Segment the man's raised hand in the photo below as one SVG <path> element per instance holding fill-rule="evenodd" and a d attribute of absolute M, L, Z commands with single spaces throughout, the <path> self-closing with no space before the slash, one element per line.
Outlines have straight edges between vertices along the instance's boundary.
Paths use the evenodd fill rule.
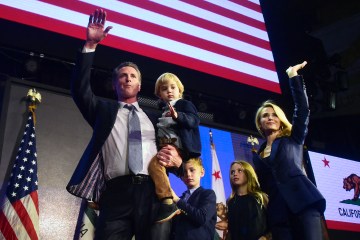
<path fill-rule="evenodd" d="M 104 25 L 105 27 L 107 12 L 102 9 L 96 9 L 93 14 L 90 15 L 88 24 L 87 29 L 87 34 L 85 46 L 87 48 L 92 49 L 96 48 L 97 44 L 99 43 L 105 38 L 112 27 L 113 26 L 109 26 L 104 29 Z"/>

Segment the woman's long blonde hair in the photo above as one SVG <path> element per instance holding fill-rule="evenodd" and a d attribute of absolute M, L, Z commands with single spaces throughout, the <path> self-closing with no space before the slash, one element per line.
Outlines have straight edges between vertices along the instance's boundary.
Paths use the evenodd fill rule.
<path fill-rule="evenodd" d="M 261 190 L 259 182 L 256 174 L 254 169 L 251 164 L 245 161 L 241 160 L 236 160 L 231 163 L 230 168 L 230 175 L 231 173 L 231 167 L 235 164 L 240 164 L 243 169 L 243 171 L 247 179 L 247 190 L 248 194 L 253 195 L 255 198 L 259 203 L 261 205 L 266 207 L 268 203 L 268 196 Z M 230 180 L 231 189 L 232 187 L 232 192 L 228 200 L 228 201 L 232 199 L 236 194 L 236 190 L 237 186 L 233 185 Z"/>
<path fill-rule="evenodd" d="M 264 133 L 261 129 L 260 118 L 261 120 L 261 114 L 264 108 L 269 107 L 273 108 L 273 109 L 280 121 L 280 127 L 281 131 L 278 137 L 285 136 L 290 136 L 292 127 L 292 125 L 288 120 L 284 112 L 280 107 L 269 100 L 266 101 L 261 104 L 256 113 L 255 120 L 256 127 L 259 133 L 264 137 L 265 137 Z"/>

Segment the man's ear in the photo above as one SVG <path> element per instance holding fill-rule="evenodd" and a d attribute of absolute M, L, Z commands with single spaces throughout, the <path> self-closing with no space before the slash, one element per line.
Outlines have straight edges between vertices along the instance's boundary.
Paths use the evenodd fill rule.
<path fill-rule="evenodd" d="M 141 89 L 141 84 L 139 84 L 138 89 L 139 93 Z"/>

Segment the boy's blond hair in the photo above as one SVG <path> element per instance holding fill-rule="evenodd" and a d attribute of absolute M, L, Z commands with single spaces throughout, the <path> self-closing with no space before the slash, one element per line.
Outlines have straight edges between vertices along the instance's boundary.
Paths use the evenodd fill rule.
<path fill-rule="evenodd" d="M 155 92 L 154 92 L 156 96 L 160 97 L 160 89 L 162 85 L 170 81 L 174 81 L 179 89 L 179 97 L 182 98 L 184 90 L 184 87 L 182 83 L 178 77 L 175 74 L 167 72 L 165 73 L 163 73 L 157 80 L 155 86 Z"/>
<path fill-rule="evenodd" d="M 184 163 L 184 165 L 185 167 L 185 164 L 192 163 L 194 165 L 199 166 L 199 167 L 204 169 L 201 158 L 197 157 L 199 158 L 192 158 L 188 160 Z"/>

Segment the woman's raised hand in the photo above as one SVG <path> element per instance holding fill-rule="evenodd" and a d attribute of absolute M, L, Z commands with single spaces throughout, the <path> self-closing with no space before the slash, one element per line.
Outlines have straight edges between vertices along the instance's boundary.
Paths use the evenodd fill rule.
<path fill-rule="evenodd" d="M 286 74 L 287 73 L 289 78 L 291 78 L 298 75 L 298 70 L 302 69 L 307 63 L 305 60 L 303 63 L 295 65 L 296 66 L 291 66 L 286 70 Z"/>

